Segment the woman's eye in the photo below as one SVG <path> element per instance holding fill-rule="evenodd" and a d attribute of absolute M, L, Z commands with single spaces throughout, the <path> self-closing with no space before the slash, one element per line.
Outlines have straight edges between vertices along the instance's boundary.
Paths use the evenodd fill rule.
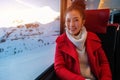
<path fill-rule="evenodd" d="M 80 21 L 77 19 L 73 20 L 76 21 Z"/>

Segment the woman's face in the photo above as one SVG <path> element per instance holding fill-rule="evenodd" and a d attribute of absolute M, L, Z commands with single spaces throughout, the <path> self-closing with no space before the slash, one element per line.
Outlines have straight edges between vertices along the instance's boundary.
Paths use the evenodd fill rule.
<path fill-rule="evenodd" d="M 85 21 L 78 11 L 76 10 L 71 10 L 73 11 L 69 11 L 66 15 L 65 20 L 65 24 L 68 31 L 71 35 L 76 35 L 74 36 L 78 35 L 85 22 Z"/>

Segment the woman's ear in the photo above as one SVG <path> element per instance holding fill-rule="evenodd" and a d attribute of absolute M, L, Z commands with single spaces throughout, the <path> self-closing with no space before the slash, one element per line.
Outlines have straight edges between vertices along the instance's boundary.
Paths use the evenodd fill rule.
<path fill-rule="evenodd" d="M 67 25 L 65 21 L 64 25 L 66 28 Z"/>
<path fill-rule="evenodd" d="M 85 19 L 83 19 L 83 25 L 82 26 L 86 25 L 85 24 Z"/>

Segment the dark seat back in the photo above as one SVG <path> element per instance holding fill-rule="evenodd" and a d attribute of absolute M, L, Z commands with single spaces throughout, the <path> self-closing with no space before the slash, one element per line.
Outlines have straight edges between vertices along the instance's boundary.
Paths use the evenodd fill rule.
<path fill-rule="evenodd" d="M 115 49 L 114 62 L 114 66 L 115 64 L 114 69 L 115 69 L 114 74 L 115 79 L 113 80 L 120 80 L 120 75 L 119 77 L 120 73 L 120 26 L 119 24 L 117 31 L 118 29 L 117 34 L 116 45 Z"/>

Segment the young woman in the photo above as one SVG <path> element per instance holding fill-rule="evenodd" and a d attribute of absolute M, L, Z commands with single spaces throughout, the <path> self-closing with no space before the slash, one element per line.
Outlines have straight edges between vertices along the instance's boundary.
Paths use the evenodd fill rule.
<path fill-rule="evenodd" d="M 65 33 L 59 36 L 56 41 L 57 44 L 56 45 L 55 59 L 54 66 L 56 74 L 60 80 L 112 80 L 112 77 L 108 61 L 102 48 L 100 39 L 93 33 L 89 32 L 87 32 L 85 26 L 84 27 L 85 19 L 85 4 L 83 0 L 78 0 L 80 1 L 74 1 L 71 6 L 67 9 L 65 17 L 65 21 L 66 29 Z"/>

